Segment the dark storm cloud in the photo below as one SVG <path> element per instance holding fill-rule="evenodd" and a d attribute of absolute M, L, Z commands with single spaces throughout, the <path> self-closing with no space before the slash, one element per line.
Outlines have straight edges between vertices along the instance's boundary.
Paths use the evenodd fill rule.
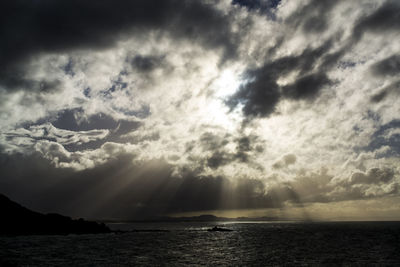
<path fill-rule="evenodd" d="M 156 56 L 147 56 L 137 55 L 132 59 L 131 63 L 134 68 L 141 72 L 148 72 L 153 70 L 161 66 L 164 62 L 164 57 Z"/>
<path fill-rule="evenodd" d="M 371 97 L 371 102 L 374 103 L 378 103 L 385 99 L 388 95 L 392 94 L 396 94 L 399 95 L 400 93 L 400 81 L 396 81 L 380 90 L 381 91 L 375 94 Z"/>
<path fill-rule="evenodd" d="M 372 71 L 375 75 L 382 76 L 395 76 L 399 74 L 400 72 L 400 55 L 395 54 L 380 61 L 376 63 L 371 67 Z"/>
<path fill-rule="evenodd" d="M 363 173 L 359 172 L 353 174 L 349 180 L 346 182 L 351 185 L 358 184 L 372 184 L 387 183 L 391 181 L 394 177 L 394 171 L 391 169 L 384 169 L 375 168 L 368 170 L 368 172 L 367 173 Z"/>
<path fill-rule="evenodd" d="M 282 204 L 265 195 L 264 184 L 259 180 L 244 178 L 235 183 L 224 177 L 205 176 L 193 171 L 182 171 L 179 178 L 173 175 L 173 167 L 162 160 L 155 160 L 143 162 L 139 164 L 132 164 L 135 155 L 120 153 L 114 155 L 114 159 L 91 169 L 80 171 L 56 168 L 39 154 L 25 155 L 8 155 L 0 154 L 0 184 L 1 192 L 29 207 L 44 212 L 58 212 L 69 215 L 102 218 L 140 218 L 163 214 L 168 212 L 197 211 L 215 209 L 249 208 L 275 207 Z M 24 162 L 24 168 L 18 168 L 20 162 Z"/>
<path fill-rule="evenodd" d="M 254 135 L 242 135 L 242 136 L 238 138 L 235 140 L 236 144 L 236 151 L 233 155 L 233 159 L 237 160 L 241 162 L 245 162 L 250 163 L 250 159 L 256 154 L 264 151 L 264 145 L 262 141 L 260 141 L 258 136 Z"/>
<path fill-rule="evenodd" d="M 9 68 L 5 67 L 4 69 L 0 70 L 0 86 L 7 90 L 18 88 L 28 88 L 30 91 L 44 94 L 53 93 L 57 93 L 61 89 L 62 83 L 61 81 L 55 79 L 51 80 L 43 79 L 36 80 L 29 78 L 25 77 L 26 73 L 21 66 L 18 67 L 12 66 Z"/>
<path fill-rule="evenodd" d="M 232 135 L 226 134 L 225 136 L 207 132 L 200 136 L 199 142 L 204 152 L 212 152 L 203 159 L 193 158 L 194 164 L 201 162 L 206 167 L 216 169 L 220 167 L 237 161 L 251 164 L 250 159 L 264 150 L 262 141 L 260 141 L 258 136 L 254 135 L 243 135 L 237 138 L 232 139 Z M 234 152 L 228 152 L 225 146 L 232 142 L 236 144 L 236 148 Z M 186 152 L 190 152 L 193 148 L 196 142 L 192 141 L 186 145 L 187 147 Z"/>
<path fill-rule="evenodd" d="M 275 107 L 280 100 L 281 95 L 280 94 L 279 87 L 276 82 L 272 77 L 268 76 L 263 76 L 262 74 L 258 74 L 253 71 L 248 74 L 253 80 L 244 85 L 240 87 L 238 92 L 233 95 L 227 102 L 227 105 L 231 107 L 231 109 L 235 108 L 238 104 L 243 104 L 242 112 L 247 116 L 261 116 L 259 117 L 267 116 L 275 111 Z"/>
<path fill-rule="evenodd" d="M 291 25 L 295 25 L 297 27 L 301 27 L 304 32 L 309 33 L 319 33 L 325 31 L 328 27 L 328 22 L 329 12 L 341 1 L 319 0 L 312 0 L 307 4 L 299 9 L 290 16 L 285 22 Z"/>
<path fill-rule="evenodd" d="M 371 97 L 371 102 L 374 103 L 378 103 L 382 101 L 384 99 L 385 99 L 388 93 L 386 90 L 382 90 L 382 91 L 376 94 Z"/>
<path fill-rule="evenodd" d="M 372 32 L 378 34 L 382 34 L 383 32 L 396 31 L 400 30 L 400 3 L 395 0 L 389 0 L 384 3 L 381 7 L 371 14 L 359 20 L 359 21 L 354 28 L 353 35 L 356 40 L 359 40 L 365 32 Z"/>
<path fill-rule="evenodd" d="M 361 17 L 355 24 L 353 28 L 353 33 L 351 37 L 343 43 L 342 47 L 335 51 L 325 55 L 320 66 L 321 69 L 328 70 L 334 66 L 338 61 L 360 41 L 365 32 L 369 32 L 380 35 L 390 32 L 397 32 L 400 28 L 399 21 L 400 21 L 399 17 L 400 5 L 397 1 L 393 1 L 389 0 L 371 14 Z M 396 59 L 394 55 L 390 62 L 380 62 L 384 65 L 378 66 L 375 70 L 378 75 L 383 73 L 378 69 L 387 67 L 389 72 L 394 71 L 393 67 L 384 64 L 395 64 Z M 328 1 L 334 6 L 328 6 L 329 9 L 333 8 L 339 1 Z M 352 66 L 356 63 L 350 63 Z M 350 67 L 347 63 L 345 66 Z M 390 61 L 390 58 L 386 59 Z M 340 36 L 339 34 L 336 38 Z"/>
<path fill-rule="evenodd" d="M 242 110 L 245 116 L 254 117 L 266 117 L 275 111 L 276 106 L 282 98 L 289 98 L 294 100 L 311 99 L 317 95 L 324 85 L 328 85 L 330 81 L 326 74 L 322 72 L 312 72 L 318 60 L 325 55 L 333 43 L 329 40 L 319 47 L 312 49 L 306 49 L 299 55 L 282 57 L 270 62 L 265 63 L 261 68 L 247 71 L 246 76 L 248 82 L 240 87 L 238 91 L 226 102 L 232 109 L 241 103 L 243 106 Z M 280 77 L 290 73 L 293 71 L 299 71 L 301 75 L 293 84 L 283 88 L 278 85 L 277 81 Z"/>
<path fill-rule="evenodd" d="M 24 79 L 26 72 L 24 68 L 25 63 L 33 56 L 43 53 L 56 53 L 79 49 L 103 49 L 111 46 L 121 39 L 133 34 L 139 36 L 149 30 L 153 30 L 169 34 L 176 38 L 184 38 L 199 43 L 208 48 L 223 48 L 225 58 L 235 55 L 235 45 L 234 38 L 230 31 L 230 22 L 228 17 L 202 1 L 185 1 L 169 0 L 163 1 L 149 0 L 129 1 L 125 0 L 113 1 L 109 0 L 93 1 L 64 0 L 55 2 L 50 0 L 30 1 L 19 1 L 8 0 L 0 2 L 0 39 L 3 40 L 0 45 L 0 63 L 2 67 L 0 74 L 0 82 L 8 90 L 24 87 L 32 88 L 25 83 L 33 82 Z"/>
<path fill-rule="evenodd" d="M 355 200 L 397 195 L 399 192 L 399 184 L 395 179 L 395 170 L 388 168 L 372 168 L 365 172 L 358 171 L 347 177 L 338 178 L 331 175 L 325 170 L 315 173 L 301 174 L 293 180 L 289 182 L 284 182 L 274 185 L 267 190 L 267 194 L 275 194 L 275 199 L 279 199 L 282 202 L 288 201 L 294 203 L 323 203 L 340 201 Z"/>
<path fill-rule="evenodd" d="M 215 151 L 211 156 L 207 158 L 207 163 L 206 161 L 207 166 L 213 169 L 216 169 L 222 166 L 232 162 L 232 156 L 230 153 L 226 153 L 222 151 Z"/>
<path fill-rule="evenodd" d="M 203 149 L 203 151 L 212 151 L 217 150 L 222 148 L 229 143 L 228 139 L 229 135 L 222 136 L 211 132 L 204 132 L 200 137 L 200 143 Z"/>
<path fill-rule="evenodd" d="M 152 160 L 135 163 L 135 155 L 117 149 L 115 144 L 109 143 L 102 153 L 112 153 L 110 160 L 93 168 L 78 171 L 66 168 L 57 168 L 39 153 L 33 153 L 28 155 L 0 153 L 0 192 L 33 209 L 44 212 L 57 212 L 72 216 L 98 218 L 138 219 L 175 212 L 234 209 L 273 208 L 282 207 L 291 202 L 301 206 L 305 203 L 326 202 L 361 199 L 399 194 L 399 186 L 395 179 L 394 170 L 385 168 L 374 168 L 365 172 L 357 172 L 347 178 L 335 179 L 324 170 L 317 173 L 303 174 L 288 182 L 268 183 L 268 187 L 260 179 L 242 178 L 238 177 L 233 181 L 225 177 L 202 175 L 199 171 L 183 168 L 178 170 L 163 160 Z M 282 163 L 289 165 L 295 162 L 295 155 L 287 155 L 282 159 Z M 22 162 L 25 168 L 19 167 Z"/>
<path fill-rule="evenodd" d="M 288 98 L 294 100 L 307 99 L 311 100 L 316 97 L 324 86 L 332 84 L 327 74 L 352 47 L 359 41 L 365 32 L 372 32 L 376 34 L 393 31 L 400 29 L 399 20 L 400 3 L 394 1 L 387 1 L 373 13 L 362 17 L 357 22 L 353 29 L 353 36 L 335 50 L 332 49 L 334 41 L 340 40 L 337 36 L 327 41 L 321 46 L 315 49 L 306 49 L 299 55 L 282 57 L 270 62 L 266 62 L 261 68 L 249 70 L 245 73 L 246 81 L 227 102 L 232 109 L 241 104 L 243 113 L 248 117 L 267 117 L 274 112 L 281 99 Z M 313 0 L 289 16 L 285 23 L 294 27 L 301 27 L 305 33 L 318 33 L 327 30 L 329 14 L 340 1 Z M 373 70 L 376 75 L 394 75 L 398 73 L 399 65 L 397 54 L 373 65 Z M 293 71 L 299 71 L 300 74 L 293 83 L 282 88 L 278 85 L 277 79 Z M 386 96 L 388 92 L 384 91 L 371 100 L 377 102 Z M 313 71 L 317 67 L 319 71 Z"/>
<path fill-rule="evenodd" d="M 102 202 L 99 194 L 103 194 L 104 200 L 108 200 L 107 197 L 110 191 L 107 192 L 106 187 L 111 190 L 113 181 L 124 182 L 120 176 L 131 170 L 127 166 L 132 163 L 133 155 L 116 155 L 118 160 L 101 165 L 94 169 L 78 172 L 71 169 L 60 169 L 53 166 L 49 161 L 44 159 L 38 152 L 30 155 L 1 155 L 0 160 L 1 166 L 0 170 L 1 176 L 0 180 L 2 192 L 34 209 L 47 212 L 59 212 L 75 216 L 83 215 L 88 216 L 88 212 L 99 210 L 98 204 Z M 24 168 L 18 168 L 20 162 L 24 162 Z"/>
<path fill-rule="evenodd" d="M 315 73 L 308 75 L 304 76 L 295 81 L 295 83 L 283 87 L 283 95 L 288 98 L 297 100 L 300 99 L 312 99 L 316 97 L 321 88 L 327 85 L 331 82 L 325 73 Z"/>
<path fill-rule="evenodd" d="M 196 177 L 191 174 L 187 174 L 187 176 L 182 180 L 180 185 L 175 194 L 171 200 L 169 208 L 172 211 L 183 211 L 206 210 L 215 209 L 219 208 L 221 194 L 227 180 L 221 177 L 217 177 L 207 176 L 200 178 Z"/>
<path fill-rule="evenodd" d="M 246 136 L 240 138 L 236 141 L 238 142 L 237 150 L 241 152 L 247 152 L 251 150 L 251 139 L 255 139 L 253 136 L 253 138 Z"/>
<path fill-rule="evenodd" d="M 395 179 L 395 173 L 393 169 L 385 168 L 373 168 L 365 172 L 356 172 L 346 179 L 335 181 L 333 181 L 334 189 L 329 194 L 330 201 L 338 201 L 358 199 L 365 199 L 377 197 L 398 195 L 400 191 L 400 184 Z"/>
<path fill-rule="evenodd" d="M 203 165 L 212 169 L 216 169 L 220 167 L 230 163 L 234 161 L 233 154 L 225 151 L 225 145 L 229 144 L 230 138 L 229 134 L 222 136 L 218 134 L 215 134 L 211 132 L 206 132 L 201 135 L 199 139 L 199 143 L 201 146 L 203 151 L 207 152 L 211 152 L 211 155 L 205 157 L 205 159 L 199 161 L 204 161 Z M 188 148 L 192 147 L 196 143 L 186 144 Z M 200 159 L 194 159 L 195 164 Z M 190 150 L 187 149 L 188 153 Z"/>

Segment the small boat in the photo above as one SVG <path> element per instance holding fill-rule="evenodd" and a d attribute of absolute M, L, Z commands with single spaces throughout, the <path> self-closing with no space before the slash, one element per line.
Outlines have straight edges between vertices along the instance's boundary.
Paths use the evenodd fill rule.
<path fill-rule="evenodd" d="M 231 229 L 225 228 L 217 226 L 214 226 L 214 227 L 207 230 L 207 231 L 214 232 L 214 231 L 227 232 L 234 231 Z"/>

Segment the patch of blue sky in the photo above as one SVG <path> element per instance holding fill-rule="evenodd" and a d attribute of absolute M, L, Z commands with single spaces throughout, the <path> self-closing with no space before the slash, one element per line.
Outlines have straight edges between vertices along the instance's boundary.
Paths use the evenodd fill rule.
<path fill-rule="evenodd" d="M 232 0 L 232 4 L 235 5 L 239 5 L 243 7 L 245 7 L 250 11 L 257 11 L 261 13 L 261 14 L 265 14 L 268 18 L 274 20 L 276 19 L 275 15 L 275 11 L 281 0 Z"/>

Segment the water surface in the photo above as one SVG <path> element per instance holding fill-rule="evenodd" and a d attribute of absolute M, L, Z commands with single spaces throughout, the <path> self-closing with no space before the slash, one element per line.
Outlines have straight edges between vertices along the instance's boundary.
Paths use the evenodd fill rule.
<path fill-rule="evenodd" d="M 164 266 L 190 265 L 195 266 L 213 266 L 217 265 L 230 266 L 282 265 L 287 264 L 299 266 L 320 265 L 370 265 L 391 266 L 400 265 L 400 222 L 357 222 L 335 223 L 233 223 L 220 223 L 234 232 L 210 232 L 206 230 L 215 225 L 215 222 L 203 223 L 187 222 L 185 223 L 152 223 L 110 224 L 111 229 L 130 230 L 169 230 L 164 232 L 139 231 L 120 234 L 103 234 L 81 235 L 0 237 L 0 265 L 23 266 L 117 266 L 125 265 Z"/>

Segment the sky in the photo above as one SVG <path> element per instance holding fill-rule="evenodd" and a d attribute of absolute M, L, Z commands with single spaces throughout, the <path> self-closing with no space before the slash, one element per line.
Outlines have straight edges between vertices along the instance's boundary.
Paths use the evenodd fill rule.
<path fill-rule="evenodd" d="M 232 0 L 117 0 L 84 1 L 74 0 L 5 0 L 0 3 L 0 192 L 30 208 L 43 212 L 57 212 L 74 217 L 120 219 L 138 219 L 161 215 L 186 216 L 205 214 L 232 217 L 242 216 L 326 220 L 400 220 L 400 2 L 395 0 Z"/>

